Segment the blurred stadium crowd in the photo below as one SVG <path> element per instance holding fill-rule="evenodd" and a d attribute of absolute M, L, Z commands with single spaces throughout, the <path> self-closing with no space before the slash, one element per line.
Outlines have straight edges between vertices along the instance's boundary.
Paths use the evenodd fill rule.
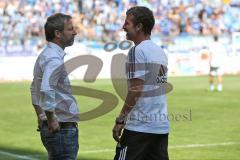
<path fill-rule="evenodd" d="M 99 43 L 116 40 L 121 40 L 125 35 L 121 30 L 126 10 L 132 6 L 137 5 L 142 5 L 151 8 L 154 12 L 156 19 L 153 36 L 170 37 L 176 37 L 190 35 L 201 35 L 205 36 L 214 34 L 225 35 L 231 35 L 232 32 L 240 31 L 240 2 L 235 0 L 179 0 L 0 0 L 0 46 L 4 48 L 8 46 L 19 45 L 24 49 L 25 45 L 42 47 L 45 42 L 43 26 L 48 16 L 56 12 L 60 12 L 69 14 L 73 16 L 75 25 L 78 32 L 77 41 L 93 41 Z"/>

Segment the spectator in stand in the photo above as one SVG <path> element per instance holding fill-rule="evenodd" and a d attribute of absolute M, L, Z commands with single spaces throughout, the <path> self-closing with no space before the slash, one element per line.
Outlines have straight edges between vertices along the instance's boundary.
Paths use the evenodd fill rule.
<path fill-rule="evenodd" d="M 167 0 L 113 0 L 89 0 L 85 1 L 81 0 L 10 0 L 0 0 L 0 28 L 1 46 L 11 47 L 11 45 L 22 45 L 23 48 L 28 45 L 35 46 L 40 46 L 44 45 L 44 34 L 42 25 L 45 21 L 47 17 L 56 12 L 60 12 L 66 14 L 75 15 L 73 21 L 78 22 L 76 27 L 82 35 L 77 37 L 85 37 L 80 40 L 95 41 L 99 43 L 116 40 L 120 40 L 122 32 L 120 32 L 121 27 L 121 23 L 124 19 L 126 10 L 135 5 L 147 6 L 153 10 L 154 15 L 156 18 L 156 24 L 152 32 L 153 36 L 161 34 L 166 37 L 173 36 L 178 36 L 183 33 L 190 35 L 209 35 L 225 33 L 230 34 L 233 32 L 240 30 L 240 24 L 239 20 L 240 14 L 239 2 L 232 1 L 233 4 L 220 1 L 218 3 L 210 1 L 196 0 L 169 1 Z"/>

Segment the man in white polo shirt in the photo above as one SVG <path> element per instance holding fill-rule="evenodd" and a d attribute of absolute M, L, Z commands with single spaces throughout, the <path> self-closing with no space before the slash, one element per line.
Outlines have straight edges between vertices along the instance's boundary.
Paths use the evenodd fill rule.
<path fill-rule="evenodd" d="M 151 31 L 155 22 L 152 11 L 145 7 L 138 7 L 138 6 L 129 9 L 126 14 L 127 16 L 123 28 L 125 30 L 127 39 L 133 41 L 135 45 L 129 52 L 127 59 L 126 70 L 128 81 L 128 91 L 126 99 L 122 109 L 119 115 L 116 119 L 114 128 L 113 129 L 113 137 L 118 143 L 116 149 L 116 154 L 113 160 L 168 160 L 168 144 L 169 122 L 167 116 L 166 92 L 167 72 L 167 57 L 161 47 L 157 45 L 150 39 Z"/>

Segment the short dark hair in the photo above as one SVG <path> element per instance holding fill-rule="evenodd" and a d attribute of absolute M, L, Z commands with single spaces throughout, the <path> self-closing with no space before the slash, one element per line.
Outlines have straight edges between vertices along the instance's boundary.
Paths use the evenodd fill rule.
<path fill-rule="evenodd" d="M 155 22 L 155 20 L 152 12 L 149 8 L 142 6 L 137 6 L 133 7 L 128 10 L 127 9 L 126 15 L 133 15 L 134 19 L 133 21 L 134 25 L 136 25 L 140 23 L 142 23 L 143 27 L 143 32 L 146 34 L 150 34 L 151 36 L 151 32 L 154 26 Z"/>
<path fill-rule="evenodd" d="M 53 40 L 55 37 L 55 32 L 56 30 L 61 31 L 65 30 L 64 29 L 64 22 L 67 20 L 69 20 L 73 18 L 69 15 L 66 15 L 61 13 L 57 13 L 53 15 L 51 15 L 51 16 L 47 18 L 47 21 L 44 26 L 45 32 L 46 40 L 49 41 Z"/>

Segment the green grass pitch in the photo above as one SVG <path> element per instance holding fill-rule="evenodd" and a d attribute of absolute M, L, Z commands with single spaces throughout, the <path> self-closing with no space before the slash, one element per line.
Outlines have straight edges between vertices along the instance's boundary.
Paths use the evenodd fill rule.
<path fill-rule="evenodd" d="M 167 94 L 168 98 L 168 112 L 173 115 L 182 114 L 189 115 L 191 109 L 191 119 L 175 121 L 171 120 L 171 128 L 169 138 L 169 155 L 171 160 L 240 160 L 240 93 L 240 76 L 224 76 L 224 88 L 223 92 L 210 92 L 208 88 L 208 80 L 206 76 L 201 77 L 172 77 L 168 80 L 174 85 L 174 90 Z M 41 143 L 39 134 L 36 130 L 36 119 L 34 111 L 31 105 L 29 88 L 30 82 L 2 82 L 0 85 L 0 160 L 29 159 L 47 159 L 47 154 Z M 123 102 L 120 99 L 118 107 L 107 114 L 96 119 L 79 123 L 79 138 L 80 147 L 78 157 L 81 160 L 109 160 L 113 159 L 115 146 L 115 142 L 112 138 L 111 131 L 115 118 L 118 114 Z M 91 98 L 76 96 L 82 113 L 96 107 L 102 101 Z M 110 92 L 116 95 L 110 80 L 99 80 L 95 83 L 87 86 Z M 79 85 L 84 85 L 79 80 L 72 83 Z"/>

